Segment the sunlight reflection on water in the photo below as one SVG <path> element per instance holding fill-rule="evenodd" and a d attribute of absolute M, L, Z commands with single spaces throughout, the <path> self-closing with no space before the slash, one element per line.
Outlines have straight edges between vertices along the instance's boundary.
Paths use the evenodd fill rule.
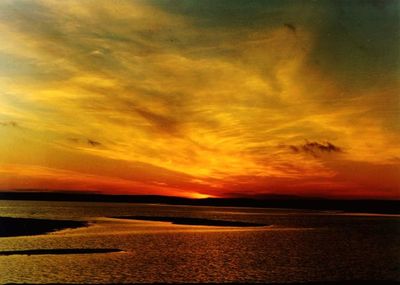
<path fill-rule="evenodd" d="M 91 254 L 26 256 L 0 256 L 0 283 L 15 282 L 41 283 L 48 282 L 102 283 L 145 282 L 289 282 L 341 280 L 399 280 L 399 254 L 400 244 L 398 240 L 398 217 L 366 216 L 348 216 L 294 211 L 282 210 L 147 205 L 92 203 L 46 202 L 0 201 L 0 216 L 21 217 L 80 219 L 92 221 L 88 228 L 69 229 L 46 235 L 23 237 L 1 238 L 0 250 L 13 250 L 68 248 L 119 248 L 125 252 Z M 170 223 L 145 221 L 111 219 L 104 216 L 144 215 L 196 217 L 264 223 L 272 226 L 259 228 L 235 228 L 174 225 Z"/>

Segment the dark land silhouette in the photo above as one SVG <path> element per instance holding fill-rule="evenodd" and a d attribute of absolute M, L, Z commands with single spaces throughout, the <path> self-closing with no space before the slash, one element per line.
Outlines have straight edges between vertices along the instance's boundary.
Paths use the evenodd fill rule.
<path fill-rule="evenodd" d="M 50 255 L 69 254 L 84 254 L 103 253 L 122 252 L 122 250 L 118 249 L 96 248 L 92 249 L 88 248 L 73 248 L 71 249 L 63 248 L 61 249 L 41 249 L 31 250 L 9 251 L 0 251 L 0 256 L 19 255 L 47 255 L 52 254 Z"/>
<path fill-rule="evenodd" d="M 113 217 L 111 218 L 124 219 L 143 220 L 147 221 L 151 221 L 170 222 L 173 224 L 182 225 L 194 225 L 215 226 L 238 227 L 260 227 L 267 226 L 266 224 L 262 224 L 245 222 L 233 221 L 215 220 L 200 218 L 175 217 L 150 216 L 119 216 L 117 217 Z"/>
<path fill-rule="evenodd" d="M 37 235 L 44 234 L 68 228 L 76 228 L 86 226 L 89 224 L 83 221 L 59 220 L 37 219 L 24 218 L 20 218 L 0 217 L 0 237 L 7 237 L 22 236 Z"/>
<path fill-rule="evenodd" d="M 27 192 L 19 191 L 8 191 L 0 192 L 0 200 L 20 200 L 43 201 L 62 201 L 97 202 L 132 203 L 166 204 L 175 205 L 210 206 L 239 207 L 281 208 L 308 210 L 335 211 L 340 211 L 358 213 L 400 214 L 400 200 L 346 199 L 304 198 L 303 197 L 282 195 L 274 195 L 250 198 L 217 198 L 195 199 L 177 197 L 154 195 L 108 195 L 104 194 L 55 192 L 35 190 Z"/>

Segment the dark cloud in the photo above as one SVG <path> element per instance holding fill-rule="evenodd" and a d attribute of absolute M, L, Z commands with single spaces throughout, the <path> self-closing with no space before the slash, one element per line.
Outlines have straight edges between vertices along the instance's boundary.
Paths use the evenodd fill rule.
<path fill-rule="evenodd" d="M 170 134 L 177 134 L 178 132 L 178 128 L 179 124 L 178 121 L 171 117 L 154 113 L 146 110 L 142 110 L 137 108 L 134 110 L 141 116 L 149 122 L 154 127 L 159 131 Z"/>
<path fill-rule="evenodd" d="M 67 138 L 68 141 L 75 144 L 83 144 L 85 143 L 93 147 L 101 146 L 103 144 L 99 142 L 91 139 L 82 139 L 71 137 L 72 138 Z"/>
<path fill-rule="evenodd" d="M 87 143 L 92 146 L 95 147 L 103 145 L 99 142 L 94 140 L 88 139 L 87 138 Z"/>
<path fill-rule="evenodd" d="M 8 127 L 6 126 L 13 127 L 17 127 L 19 126 L 17 122 L 13 121 L 8 121 L 6 122 L 0 122 L 0 126 L 1 126 Z"/>
<path fill-rule="evenodd" d="M 289 23 L 285 23 L 284 26 L 291 31 L 291 32 L 296 33 L 296 28 L 293 24 Z"/>
<path fill-rule="evenodd" d="M 343 152 L 342 148 L 339 147 L 329 142 L 320 143 L 318 142 L 312 142 L 306 141 L 306 143 L 302 145 L 290 145 L 289 148 L 295 153 L 306 153 L 310 154 L 314 156 L 318 156 L 318 154 L 325 153 L 338 153 Z"/>

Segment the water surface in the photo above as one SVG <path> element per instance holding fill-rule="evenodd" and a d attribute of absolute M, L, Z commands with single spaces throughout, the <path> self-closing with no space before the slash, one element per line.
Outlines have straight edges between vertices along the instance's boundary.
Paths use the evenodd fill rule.
<path fill-rule="evenodd" d="M 400 265 L 399 217 L 387 215 L 370 215 L 276 209 L 203 207 L 107 203 L 15 201 L 0 201 L 0 216 L 7 217 L 88 221 L 90 226 L 63 230 L 42 235 L 0 238 L 0 251 L 49 250 L 43 255 L 16 255 L 0 256 L 0 283 L 47 283 L 52 282 L 75 283 L 195 282 L 300 282 L 356 280 L 400 280 Z M 265 224 L 267 227 L 239 227 L 192 225 L 179 225 L 161 221 L 149 221 L 109 218 L 113 216 L 149 216 L 219 220 L 235 222 Z M 122 252 L 82 254 L 50 254 L 54 249 L 97 249 L 118 249 Z"/>

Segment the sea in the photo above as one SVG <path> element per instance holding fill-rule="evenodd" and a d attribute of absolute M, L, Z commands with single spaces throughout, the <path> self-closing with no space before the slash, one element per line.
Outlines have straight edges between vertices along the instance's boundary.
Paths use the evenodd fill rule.
<path fill-rule="evenodd" d="M 152 204 L 82 202 L 16 201 L 2 200 L 0 204 L 0 217 L 7 217 L 88 221 L 90 226 L 33 236 L 5 237 L 0 238 L 0 251 L 82 248 L 117 248 L 122 252 L 82 254 L 70 254 L 18 255 L 0 256 L 0 283 L 139 283 L 218 282 L 273 283 L 351 281 L 400 281 L 400 216 L 363 213 L 356 214 L 330 211 L 313 211 L 281 209 L 229 207 L 187 206 Z M 265 224 L 265 227 L 230 227 L 178 225 L 167 222 L 116 219 L 115 216 L 144 216 L 185 217 L 248 222 Z"/>

